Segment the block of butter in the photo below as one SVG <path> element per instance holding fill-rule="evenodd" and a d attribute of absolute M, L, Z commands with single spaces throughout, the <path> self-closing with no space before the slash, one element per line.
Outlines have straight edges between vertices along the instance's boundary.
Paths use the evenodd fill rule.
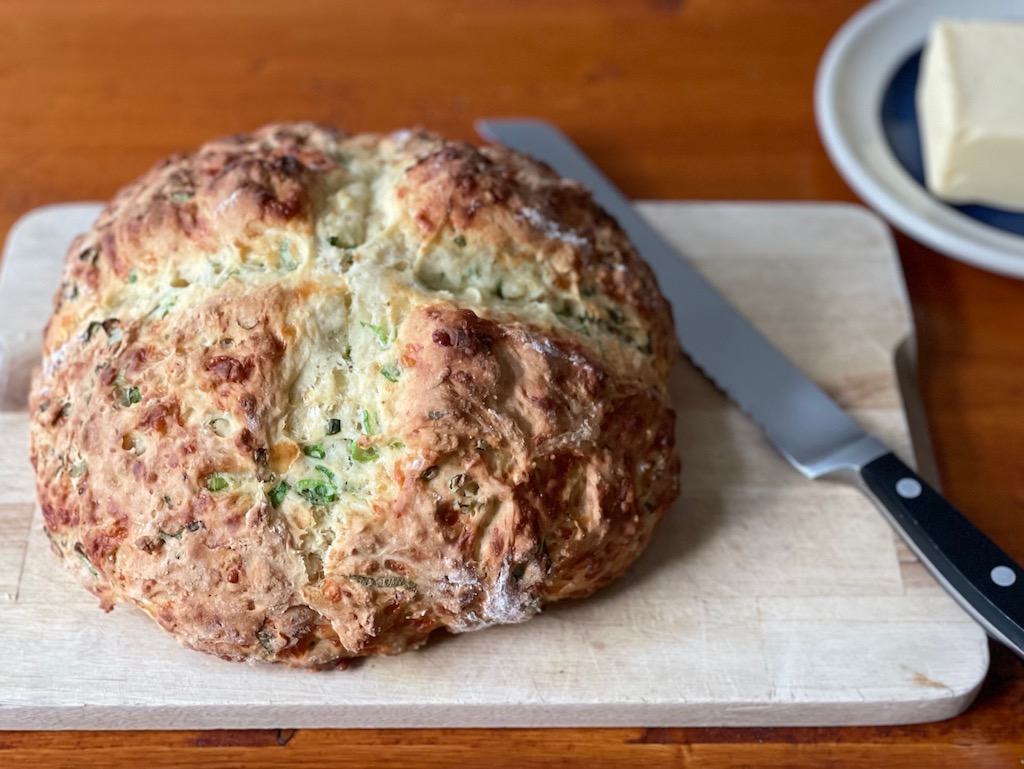
<path fill-rule="evenodd" d="M 1024 210 L 1024 22 L 941 20 L 934 24 L 921 61 L 916 101 L 921 134 L 926 185 L 933 195 L 954 203 L 981 203 L 1012 210 Z"/>

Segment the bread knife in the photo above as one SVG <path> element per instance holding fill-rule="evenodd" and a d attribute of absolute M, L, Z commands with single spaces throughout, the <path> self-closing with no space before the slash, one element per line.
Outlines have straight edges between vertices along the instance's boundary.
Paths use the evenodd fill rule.
<path fill-rule="evenodd" d="M 694 364 L 762 428 L 769 440 L 795 468 L 811 479 L 829 478 L 853 484 L 870 498 L 944 588 L 996 639 L 1024 658 L 1024 570 L 879 440 L 865 431 L 734 308 L 641 217 L 628 200 L 568 138 L 552 125 L 538 120 L 486 119 L 477 122 L 477 132 L 484 138 L 529 154 L 590 189 L 598 203 L 617 219 L 654 272 L 672 307 L 676 331 L 683 350 Z"/>

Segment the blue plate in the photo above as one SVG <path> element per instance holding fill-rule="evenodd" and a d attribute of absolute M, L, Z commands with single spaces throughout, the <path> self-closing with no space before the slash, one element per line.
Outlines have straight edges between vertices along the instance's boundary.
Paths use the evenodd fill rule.
<path fill-rule="evenodd" d="M 881 106 L 881 117 L 882 129 L 890 148 L 900 164 L 921 186 L 925 187 L 923 160 L 915 98 L 922 50 L 918 50 L 905 61 L 897 70 L 884 93 Z M 1024 235 L 1024 214 L 982 205 L 953 205 L 940 202 L 984 224 L 1013 234 Z"/>

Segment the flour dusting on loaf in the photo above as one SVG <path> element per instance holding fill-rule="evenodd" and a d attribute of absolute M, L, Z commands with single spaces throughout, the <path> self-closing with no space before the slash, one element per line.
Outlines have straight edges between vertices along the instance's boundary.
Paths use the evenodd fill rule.
<path fill-rule="evenodd" d="M 525 156 L 499 147 L 478 148 L 422 132 L 350 136 L 312 124 L 282 124 L 208 143 L 193 154 L 169 157 L 120 193 L 70 250 L 31 393 L 31 449 L 43 519 L 55 552 L 107 609 L 120 600 L 136 605 L 187 646 L 223 657 L 323 668 L 357 656 L 397 653 L 421 645 L 437 628 L 457 632 L 529 619 L 547 602 L 590 595 L 622 574 L 641 551 L 677 492 L 678 463 L 667 383 L 677 349 L 669 309 L 650 272 L 613 219 L 599 209 L 585 190 Z"/>

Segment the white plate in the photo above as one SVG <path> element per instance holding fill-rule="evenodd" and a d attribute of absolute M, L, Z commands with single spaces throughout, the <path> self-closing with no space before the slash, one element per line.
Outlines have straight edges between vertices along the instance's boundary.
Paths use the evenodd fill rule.
<path fill-rule="evenodd" d="M 877 0 L 851 17 L 830 42 L 820 63 L 815 86 L 815 110 L 819 131 L 829 156 L 844 179 L 860 197 L 899 230 L 940 253 L 987 270 L 1016 277 L 1024 277 L 1024 237 L 996 228 L 936 199 L 900 164 L 886 137 L 882 120 L 882 99 L 900 67 L 923 46 L 934 21 L 940 18 L 991 18 L 1024 19 L 1024 3 L 1008 0 Z"/>

